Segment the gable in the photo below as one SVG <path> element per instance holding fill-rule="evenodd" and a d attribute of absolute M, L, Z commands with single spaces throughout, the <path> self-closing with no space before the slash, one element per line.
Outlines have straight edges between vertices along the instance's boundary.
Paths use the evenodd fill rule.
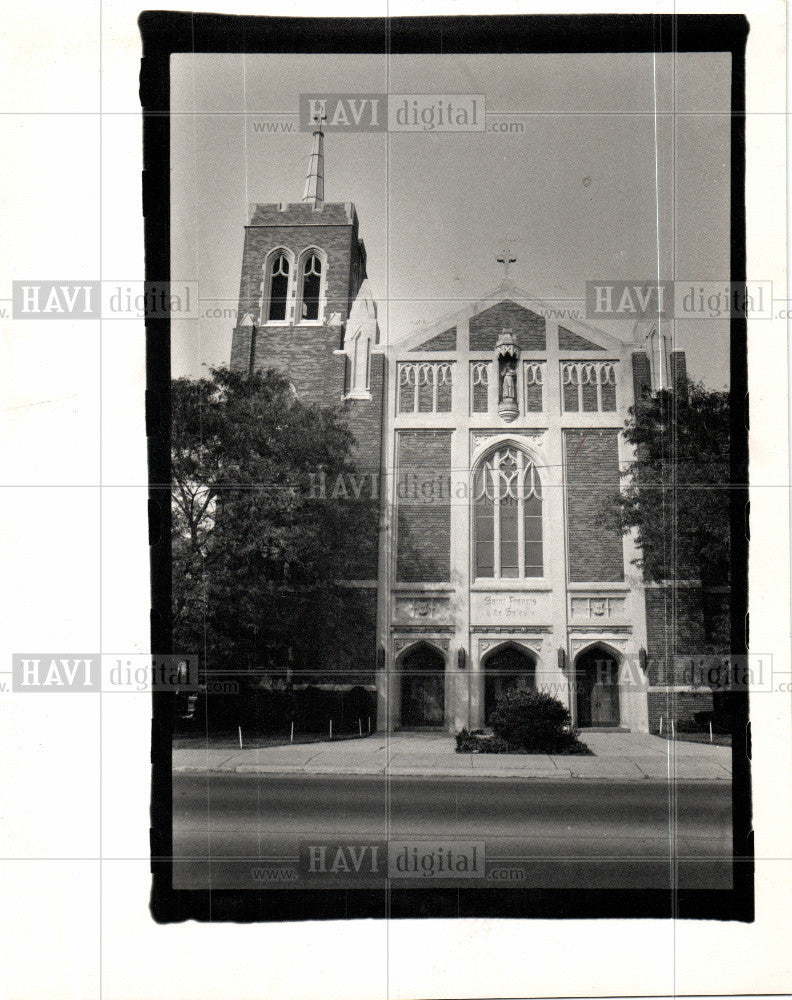
<path fill-rule="evenodd" d="M 411 348 L 412 351 L 455 351 L 457 346 L 457 328 L 454 326 L 422 343 Z"/>
<path fill-rule="evenodd" d="M 546 327 L 544 318 L 510 300 L 506 300 L 496 304 L 472 317 L 469 324 L 470 336 L 470 350 L 477 351 L 494 350 L 499 337 L 505 328 L 511 330 L 521 350 L 546 350 Z"/>
<path fill-rule="evenodd" d="M 562 351 L 582 351 L 605 350 L 605 348 L 591 342 L 561 326 L 558 327 L 559 349 Z"/>

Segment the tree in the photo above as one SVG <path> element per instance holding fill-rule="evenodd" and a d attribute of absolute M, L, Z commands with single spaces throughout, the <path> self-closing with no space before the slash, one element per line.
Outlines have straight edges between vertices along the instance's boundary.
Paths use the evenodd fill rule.
<path fill-rule="evenodd" d="M 623 530 L 635 529 L 642 552 L 641 561 L 646 577 L 657 582 L 696 579 L 705 587 L 728 583 L 730 546 L 730 422 L 729 399 L 727 392 L 705 389 L 701 384 L 689 383 L 687 393 L 660 391 L 632 409 L 623 435 L 636 449 L 636 457 L 628 471 L 628 486 L 617 498 L 618 517 Z"/>
<path fill-rule="evenodd" d="M 211 666 L 270 666 L 318 669 L 364 662 L 368 608 L 357 590 L 342 583 L 360 577 L 360 565 L 376 549 L 378 512 L 370 482 L 358 476 L 352 457 L 354 442 L 340 408 L 322 408 L 299 401 L 285 376 L 273 370 L 246 376 L 217 367 L 208 378 L 172 382 L 172 529 L 174 642 L 180 649 L 203 654 Z M 339 497 L 317 487 L 322 482 L 360 484 L 359 494 L 344 489 Z"/>

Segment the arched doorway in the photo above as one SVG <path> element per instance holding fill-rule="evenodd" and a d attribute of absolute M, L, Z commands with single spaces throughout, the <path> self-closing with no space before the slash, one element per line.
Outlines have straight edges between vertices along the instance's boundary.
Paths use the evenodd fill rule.
<path fill-rule="evenodd" d="M 421 643 L 408 651 L 401 660 L 401 726 L 405 728 L 443 727 L 445 722 L 445 660 L 442 654 L 435 648 L 426 643 Z"/>
<path fill-rule="evenodd" d="M 617 727 L 620 722 L 619 697 L 619 657 L 607 647 L 597 645 L 586 650 L 579 654 L 575 662 L 575 670 L 577 719 L 576 724 L 578 728 L 593 727 Z"/>
<path fill-rule="evenodd" d="M 500 697 L 506 692 L 520 689 L 529 691 L 535 687 L 535 658 L 523 648 L 513 644 L 506 644 L 498 647 L 487 655 L 483 662 L 485 681 L 485 722 L 489 726 L 492 713 Z"/>

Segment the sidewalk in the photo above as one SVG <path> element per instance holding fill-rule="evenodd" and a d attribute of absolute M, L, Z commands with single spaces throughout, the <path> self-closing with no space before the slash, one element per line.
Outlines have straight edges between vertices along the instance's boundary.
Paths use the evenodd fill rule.
<path fill-rule="evenodd" d="M 173 749 L 173 770 L 272 774 L 331 775 L 362 775 L 532 778 L 555 780 L 571 779 L 636 780 L 731 780 L 731 748 L 694 743 L 670 742 L 652 735 L 627 733 L 606 734 L 600 733 L 583 734 L 582 738 L 595 756 L 456 754 L 453 736 L 446 734 L 395 733 L 374 735 L 361 739 L 276 747 L 240 749 L 201 746 Z"/>

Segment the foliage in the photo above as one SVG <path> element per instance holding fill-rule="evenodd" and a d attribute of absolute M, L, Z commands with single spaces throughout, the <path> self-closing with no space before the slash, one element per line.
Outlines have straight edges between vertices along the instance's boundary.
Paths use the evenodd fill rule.
<path fill-rule="evenodd" d="M 368 733 L 369 718 L 374 725 L 376 718 L 376 693 L 359 685 L 346 689 L 321 687 L 314 685 L 290 687 L 271 687 L 244 685 L 239 694 L 232 695 L 201 692 L 191 724 L 182 726 L 183 730 L 203 733 L 207 731 L 236 733 L 238 725 L 245 734 L 262 736 L 276 734 L 289 735 L 292 721 L 295 734 L 329 734 L 329 723 L 332 719 L 333 735 Z"/>
<path fill-rule="evenodd" d="M 699 384 L 689 383 L 687 393 L 659 392 L 632 409 L 623 435 L 636 449 L 636 458 L 629 468 L 627 489 L 617 498 L 618 519 L 623 530 L 634 529 L 642 552 L 642 564 L 647 577 L 655 581 L 699 579 L 704 586 L 728 583 L 729 573 L 730 533 L 730 417 L 729 398 L 727 392 L 708 390 Z"/>
<path fill-rule="evenodd" d="M 514 690 L 506 692 L 499 698 L 491 717 L 495 736 L 487 736 L 471 733 L 465 728 L 455 735 L 457 752 L 468 753 L 495 753 L 587 755 L 591 753 L 586 745 L 580 741 L 572 727 L 569 713 L 562 703 L 550 695 L 535 691 Z"/>
<path fill-rule="evenodd" d="M 456 751 L 462 753 L 482 753 L 486 754 L 509 753 L 514 752 L 506 741 L 497 736 L 485 735 L 479 731 L 470 732 L 467 728 L 463 728 L 455 735 L 456 745 Z"/>
<path fill-rule="evenodd" d="M 286 377 L 273 370 L 244 376 L 219 367 L 207 378 L 172 382 L 172 540 L 174 648 L 200 652 L 212 666 L 301 668 L 344 667 L 360 652 L 366 619 L 357 591 L 337 581 L 359 577 L 358 566 L 376 547 L 377 504 L 362 490 L 360 499 L 323 497 L 316 488 L 318 477 L 349 482 L 357 473 L 351 456 L 354 442 L 341 410 L 308 405 L 296 398 Z"/>
<path fill-rule="evenodd" d="M 570 712 L 560 701 L 549 694 L 532 690 L 518 690 L 507 690 L 498 700 L 491 717 L 491 723 L 495 733 L 511 746 L 520 748 L 523 752 L 557 754 L 589 753 L 588 748 L 577 739 L 576 731 L 572 730 Z"/>

